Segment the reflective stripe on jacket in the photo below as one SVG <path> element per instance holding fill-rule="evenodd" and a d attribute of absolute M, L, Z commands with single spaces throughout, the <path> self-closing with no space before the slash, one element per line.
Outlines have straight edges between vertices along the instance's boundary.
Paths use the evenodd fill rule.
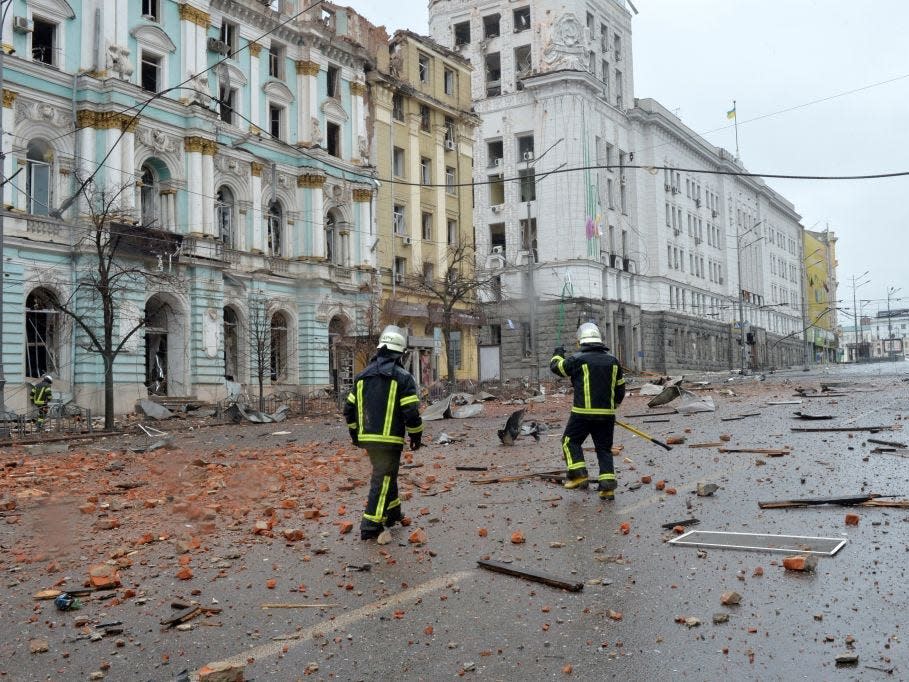
<path fill-rule="evenodd" d="M 405 433 L 414 434 L 423 432 L 423 426 L 419 411 L 419 399 L 413 377 L 399 365 L 394 357 L 377 355 L 364 370 L 355 377 L 352 391 L 348 395 L 344 407 L 344 415 L 349 430 L 355 432 L 359 443 L 398 446 L 403 446 Z"/>
<path fill-rule="evenodd" d="M 31 400 L 33 405 L 38 406 L 43 406 L 47 404 L 52 395 L 52 391 L 49 385 L 38 384 L 32 387 L 31 392 Z"/>
<path fill-rule="evenodd" d="M 574 402 L 570 412 L 585 416 L 606 416 L 615 415 L 616 407 L 624 400 L 625 382 L 621 367 L 615 357 L 601 344 L 585 344 L 581 351 L 566 358 L 557 354 L 553 356 L 550 362 L 550 370 L 558 376 L 571 378 L 574 389 Z"/>

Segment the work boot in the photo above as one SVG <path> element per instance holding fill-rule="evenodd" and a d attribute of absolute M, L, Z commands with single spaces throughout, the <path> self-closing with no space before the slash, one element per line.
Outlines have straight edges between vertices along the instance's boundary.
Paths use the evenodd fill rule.
<path fill-rule="evenodd" d="M 401 506 L 397 506 L 387 512 L 387 516 L 384 524 L 387 529 L 402 521 L 403 517 Z"/>
<path fill-rule="evenodd" d="M 582 487 L 586 487 L 589 481 L 586 471 L 576 476 L 569 475 L 566 479 L 563 485 L 565 489 L 576 489 Z"/>
<path fill-rule="evenodd" d="M 609 480 L 605 480 L 599 481 L 598 488 L 598 494 L 601 500 L 602 499 L 610 501 L 614 501 L 615 497 L 615 493 L 614 492 L 617 487 L 617 481 L 613 479 Z"/>
<path fill-rule="evenodd" d="M 365 541 L 377 539 L 383 530 L 381 525 L 370 522 L 365 522 L 361 524 L 361 540 Z"/>

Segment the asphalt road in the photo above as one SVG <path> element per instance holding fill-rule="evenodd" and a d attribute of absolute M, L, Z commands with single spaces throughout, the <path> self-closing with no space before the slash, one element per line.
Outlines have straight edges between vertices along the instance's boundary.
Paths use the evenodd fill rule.
<path fill-rule="evenodd" d="M 43 563 L 17 564 L 8 555 L 28 535 L 46 533 L 72 510 L 47 503 L 0 529 L 5 576 L 0 627 L 0 680 L 83 680 L 99 670 L 110 680 L 172 680 L 213 660 L 246 663 L 245 679 L 434 680 L 461 676 L 487 680 L 606 679 L 909 679 L 909 653 L 903 641 L 909 510 L 861 508 L 859 526 L 845 526 L 843 507 L 760 511 L 758 500 L 865 493 L 909 495 L 908 458 L 889 454 L 869 454 L 868 433 L 792 433 L 791 426 L 900 424 L 909 396 L 909 362 L 780 374 L 711 385 L 716 413 L 668 417 L 669 423 L 630 422 L 660 437 L 683 434 L 689 443 L 713 442 L 728 433 L 731 447 L 792 448 L 792 453 L 779 458 L 678 445 L 669 453 L 617 429 L 616 442 L 625 447 L 615 461 L 620 484 L 615 503 L 600 502 L 594 491 L 568 491 L 539 479 L 481 485 L 469 481 L 486 476 L 559 468 L 558 426 L 536 443 L 526 438 L 510 449 L 498 445 L 494 433 L 502 417 L 428 423 L 428 434 L 464 434 L 462 443 L 421 449 L 405 479 L 422 484 L 403 505 L 414 525 L 396 529 L 388 546 L 360 542 L 356 532 L 342 535 L 328 518 L 301 544 L 250 534 L 249 524 L 219 526 L 193 558 L 193 580 L 174 579 L 177 553 L 169 542 L 144 545 L 123 578 L 138 594 L 118 604 L 90 602 L 77 612 L 60 612 L 31 595 L 63 577 L 45 572 Z M 780 553 L 671 546 L 661 524 L 692 517 L 701 520 L 696 529 L 848 538 L 836 557 L 821 557 L 814 573 L 784 571 Z M 585 584 L 575 593 L 477 569 L 476 560 L 487 557 Z M 194 619 L 185 632 L 159 626 L 176 597 L 222 608 L 221 614 Z M 66 565 L 67 584 L 82 583 L 76 567 L 95 562 L 99 543 L 84 526 L 67 526 L 80 550 Z M 849 381 L 846 397 L 805 399 L 801 405 L 766 405 L 769 400 L 793 400 L 793 386 L 818 386 L 820 381 Z M 295 439 L 320 438 L 329 452 L 344 441 L 343 426 L 329 422 L 287 425 Z M 345 506 L 356 525 L 366 488 L 331 490 L 329 507 Z M 81 616 L 91 624 L 121 620 L 124 632 L 91 642 L 73 622 Z M 569 404 L 563 397 L 532 408 L 536 419 L 563 424 Z M 792 420 L 794 409 L 835 415 L 828 423 Z M 630 489 L 645 474 L 678 490 L 674 496 L 647 484 Z M 325 608 L 261 609 L 266 602 L 324 604 Z M 714 496 L 701 498 L 692 493 L 700 480 L 720 485 Z M 731 589 L 742 594 L 739 606 L 722 606 L 720 594 Z M 632 397 L 620 412 L 644 412 L 646 399 Z M 499 466 L 489 473 L 454 471 L 454 465 Z M 309 528 L 295 509 L 284 514 L 284 523 Z M 427 543 L 417 546 L 407 541 L 415 527 L 426 531 Z M 48 652 L 29 653 L 29 642 L 37 638 L 48 640 Z M 835 667 L 836 656 L 857 654 L 857 666 Z M 195 447 L 200 453 L 224 446 L 215 436 Z M 364 461 L 337 475 L 366 476 Z M 909 436 L 898 431 L 875 434 L 878 439 L 901 440 Z M 753 412 L 761 416 L 722 423 L 719 418 Z M 510 542 L 515 530 L 526 536 L 522 545 Z M 728 614 L 728 622 L 713 624 L 718 613 Z"/>

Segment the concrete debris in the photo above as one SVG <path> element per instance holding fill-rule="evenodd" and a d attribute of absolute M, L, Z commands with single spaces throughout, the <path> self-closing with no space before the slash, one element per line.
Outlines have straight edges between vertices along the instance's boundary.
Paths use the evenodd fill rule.
<path fill-rule="evenodd" d="M 474 400 L 478 402 L 482 402 L 496 399 L 494 395 L 484 391 L 481 391 L 473 396 Z"/>
<path fill-rule="evenodd" d="M 484 410 L 484 404 L 469 404 L 458 408 L 452 412 L 451 416 L 456 419 L 465 419 L 479 416 L 483 414 Z"/>
<path fill-rule="evenodd" d="M 661 394 L 665 387 L 650 383 L 646 383 L 641 386 L 639 390 L 639 395 L 644 396 L 656 396 Z"/>
<path fill-rule="evenodd" d="M 704 497 L 711 496 L 719 489 L 718 485 L 714 483 L 704 482 L 699 482 L 697 485 L 696 494 L 700 497 Z"/>
<path fill-rule="evenodd" d="M 422 412 L 421 416 L 423 421 L 429 421 L 452 418 L 451 409 L 452 396 L 449 395 L 430 405 Z"/>
<path fill-rule="evenodd" d="M 729 613 L 714 613 L 712 619 L 714 625 L 722 624 L 728 622 L 729 618 Z"/>
<path fill-rule="evenodd" d="M 741 602 L 741 596 L 738 592 L 732 591 L 726 591 L 721 596 L 721 604 L 728 606 L 731 605 L 739 605 Z"/>
<path fill-rule="evenodd" d="M 700 397 L 684 389 L 680 389 L 680 393 L 682 400 L 681 404 L 676 409 L 679 414 L 690 414 L 710 412 L 716 412 L 716 407 L 712 397 L 708 396 Z"/>
<path fill-rule="evenodd" d="M 835 661 L 835 665 L 838 667 L 857 666 L 859 661 L 859 655 L 852 653 L 844 653 L 836 656 Z"/>
<path fill-rule="evenodd" d="M 202 667 L 197 673 L 199 682 L 244 682 L 244 666 L 226 662 L 213 662 Z"/>
<path fill-rule="evenodd" d="M 681 384 L 681 379 L 676 382 L 667 386 L 656 396 L 647 403 L 648 407 L 658 407 L 670 403 L 681 395 L 682 391 L 678 384 Z"/>
<path fill-rule="evenodd" d="M 136 412 L 152 419 L 161 420 L 172 418 L 175 415 L 169 409 L 151 400 L 144 399 L 137 402 L 135 408 Z"/>
<path fill-rule="evenodd" d="M 289 411 L 288 406 L 284 405 L 280 406 L 274 413 L 268 414 L 245 406 L 239 403 L 234 403 L 227 408 L 223 415 L 235 423 L 239 423 L 245 420 L 252 423 L 274 423 L 281 422 L 285 420 Z"/>

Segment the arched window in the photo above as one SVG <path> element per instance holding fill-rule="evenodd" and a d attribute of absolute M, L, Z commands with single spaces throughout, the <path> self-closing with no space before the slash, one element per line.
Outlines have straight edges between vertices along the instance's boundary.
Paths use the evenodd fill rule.
<path fill-rule="evenodd" d="M 288 340 L 288 321 L 284 313 L 277 312 L 271 317 L 270 328 L 270 372 L 272 381 L 283 381 L 287 379 Z"/>
<path fill-rule="evenodd" d="M 146 226 L 152 226 L 158 218 L 158 199 L 159 189 L 157 179 L 153 169 L 148 165 L 142 165 L 141 172 L 140 210 L 141 223 Z"/>
<path fill-rule="evenodd" d="M 273 201 L 268 205 L 267 220 L 267 253 L 271 256 L 279 256 L 283 255 L 283 211 L 279 201 Z"/>
<path fill-rule="evenodd" d="M 216 192 L 215 209 L 215 216 L 217 232 L 218 236 L 225 245 L 232 248 L 235 247 L 234 218 L 234 198 L 232 192 L 227 187 L 223 186 Z"/>
<path fill-rule="evenodd" d="M 28 206 L 28 213 L 36 215 L 48 215 L 51 197 L 50 188 L 50 163 L 53 158 L 53 154 L 47 143 L 42 140 L 30 140 L 27 146 L 26 191 Z"/>
<path fill-rule="evenodd" d="M 47 289 L 40 288 L 32 291 L 26 299 L 26 342 L 25 377 L 37 379 L 46 374 L 56 372 L 58 366 L 57 357 L 59 313 L 55 305 L 56 299 L 55 295 Z"/>

